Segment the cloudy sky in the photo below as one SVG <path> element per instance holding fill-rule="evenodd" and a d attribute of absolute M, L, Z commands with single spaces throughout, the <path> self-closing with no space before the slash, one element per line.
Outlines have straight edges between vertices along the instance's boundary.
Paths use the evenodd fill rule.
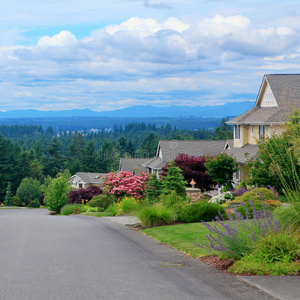
<path fill-rule="evenodd" d="M 181 105 L 198 106 L 222 104 L 235 101 L 255 100 L 263 74 L 286 73 L 300 73 L 300 0 L 250 0 L 79 0 L 2 0 L 0 14 L 0 110 L 31 109 L 50 110 L 91 108 L 98 111 L 116 109 L 137 105 L 146 105 L 151 104 L 156 106 Z"/>

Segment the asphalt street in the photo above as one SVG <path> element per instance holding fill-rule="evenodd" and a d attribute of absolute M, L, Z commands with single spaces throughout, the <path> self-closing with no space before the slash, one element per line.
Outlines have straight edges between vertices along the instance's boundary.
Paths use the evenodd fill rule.
<path fill-rule="evenodd" d="M 0 299 L 45 300 L 56 299 L 69 300 L 107 299 L 138 300 L 169 299 L 180 300 L 187 299 L 236 300 L 250 299 L 261 300 L 274 299 L 266 293 L 238 278 L 218 272 L 199 261 L 190 258 L 142 234 L 127 227 L 108 220 L 80 215 L 72 216 L 47 216 L 47 210 L 41 209 L 15 209 L 13 210 L 0 210 L 0 235 L 1 239 L 0 250 Z"/>

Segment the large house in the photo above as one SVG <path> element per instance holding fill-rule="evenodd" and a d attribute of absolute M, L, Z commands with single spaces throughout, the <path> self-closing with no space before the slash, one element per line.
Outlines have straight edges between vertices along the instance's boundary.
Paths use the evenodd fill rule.
<path fill-rule="evenodd" d="M 163 167 L 165 167 L 171 160 L 175 160 L 179 154 L 186 154 L 190 156 L 200 156 L 208 154 L 212 156 L 219 154 L 223 151 L 226 144 L 225 140 L 161 140 L 158 145 L 157 151 L 155 157 L 150 159 L 138 159 L 134 158 L 126 159 L 121 159 L 119 171 L 129 171 L 134 174 L 141 172 L 139 171 L 147 172 L 151 174 L 155 173 L 158 177 Z"/>
<path fill-rule="evenodd" d="M 228 141 L 225 152 L 236 157 L 240 165 L 240 170 L 236 175 L 236 181 L 247 175 L 244 165 L 248 158 L 255 158 L 258 153 L 257 141 L 262 137 L 267 138 L 273 135 L 282 133 L 285 129 L 283 125 L 287 120 L 287 115 L 291 115 L 293 107 L 299 110 L 300 102 L 300 74 L 280 74 L 276 75 L 265 75 L 262 81 L 254 108 L 238 116 L 226 123 L 234 126 L 234 141 Z"/>
<path fill-rule="evenodd" d="M 81 172 L 77 172 L 76 174 L 71 177 L 70 176 L 69 182 L 71 186 L 77 189 L 82 188 L 86 188 L 93 185 L 94 186 L 102 186 L 104 177 L 105 177 L 106 173 L 95 173 Z"/>

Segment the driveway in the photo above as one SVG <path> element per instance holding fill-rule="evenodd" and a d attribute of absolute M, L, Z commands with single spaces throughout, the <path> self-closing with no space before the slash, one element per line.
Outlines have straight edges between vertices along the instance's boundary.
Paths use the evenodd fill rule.
<path fill-rule="evenodd" d="M 274 299 L 258 289 L 235 277 L 220 273 L 205 265 L 201 262 L 190 258 L 140 233 L 109 220 L 85 216 L 47 216 L 47 210 L 41 209 L 17 209 L 13 210 L 0 210 L 0 235 L 1 239 L 0 248 L 0 284 L 0 300 L 16 299 L 29 300 L 67 299 L 78 300 L 95 299 L 132 300 L 175 299 L 173 300 L 194 299 L 229 300 Z"/>

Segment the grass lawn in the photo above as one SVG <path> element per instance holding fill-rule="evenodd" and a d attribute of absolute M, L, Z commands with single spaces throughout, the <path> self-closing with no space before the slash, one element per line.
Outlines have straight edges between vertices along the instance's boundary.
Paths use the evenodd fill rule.
<path fill-rule="evenodd" d="M 82 213 L 82 215 L 86 215 L 90 216 L 99 217 L 112 216 L 112 214 L 108 212 L 84 212 L 86 213 Z"/>
<path fill-rule="evenodd" d="M 18 209 L 21 207 L 11 206 L 1 206 L 0 209 Z"/>
<path fill-rule="evenodd" d="M 206 236 L 209 232 L 207 228 L 206 229 L 202 223 L 191 223 L 187 224 L 173 225 L 168 226 L 154 227 L 142 230 L 142 232 L 163 243 L 171 246 L 176 249 L 189 255 L 193 257 L 197 257 L 207 255 L 211 254 L 207 252 L 201 248 L 196 246 L 193 242 L 194 240 L 197 244 L 202 240 L 206 240 Z"/>

